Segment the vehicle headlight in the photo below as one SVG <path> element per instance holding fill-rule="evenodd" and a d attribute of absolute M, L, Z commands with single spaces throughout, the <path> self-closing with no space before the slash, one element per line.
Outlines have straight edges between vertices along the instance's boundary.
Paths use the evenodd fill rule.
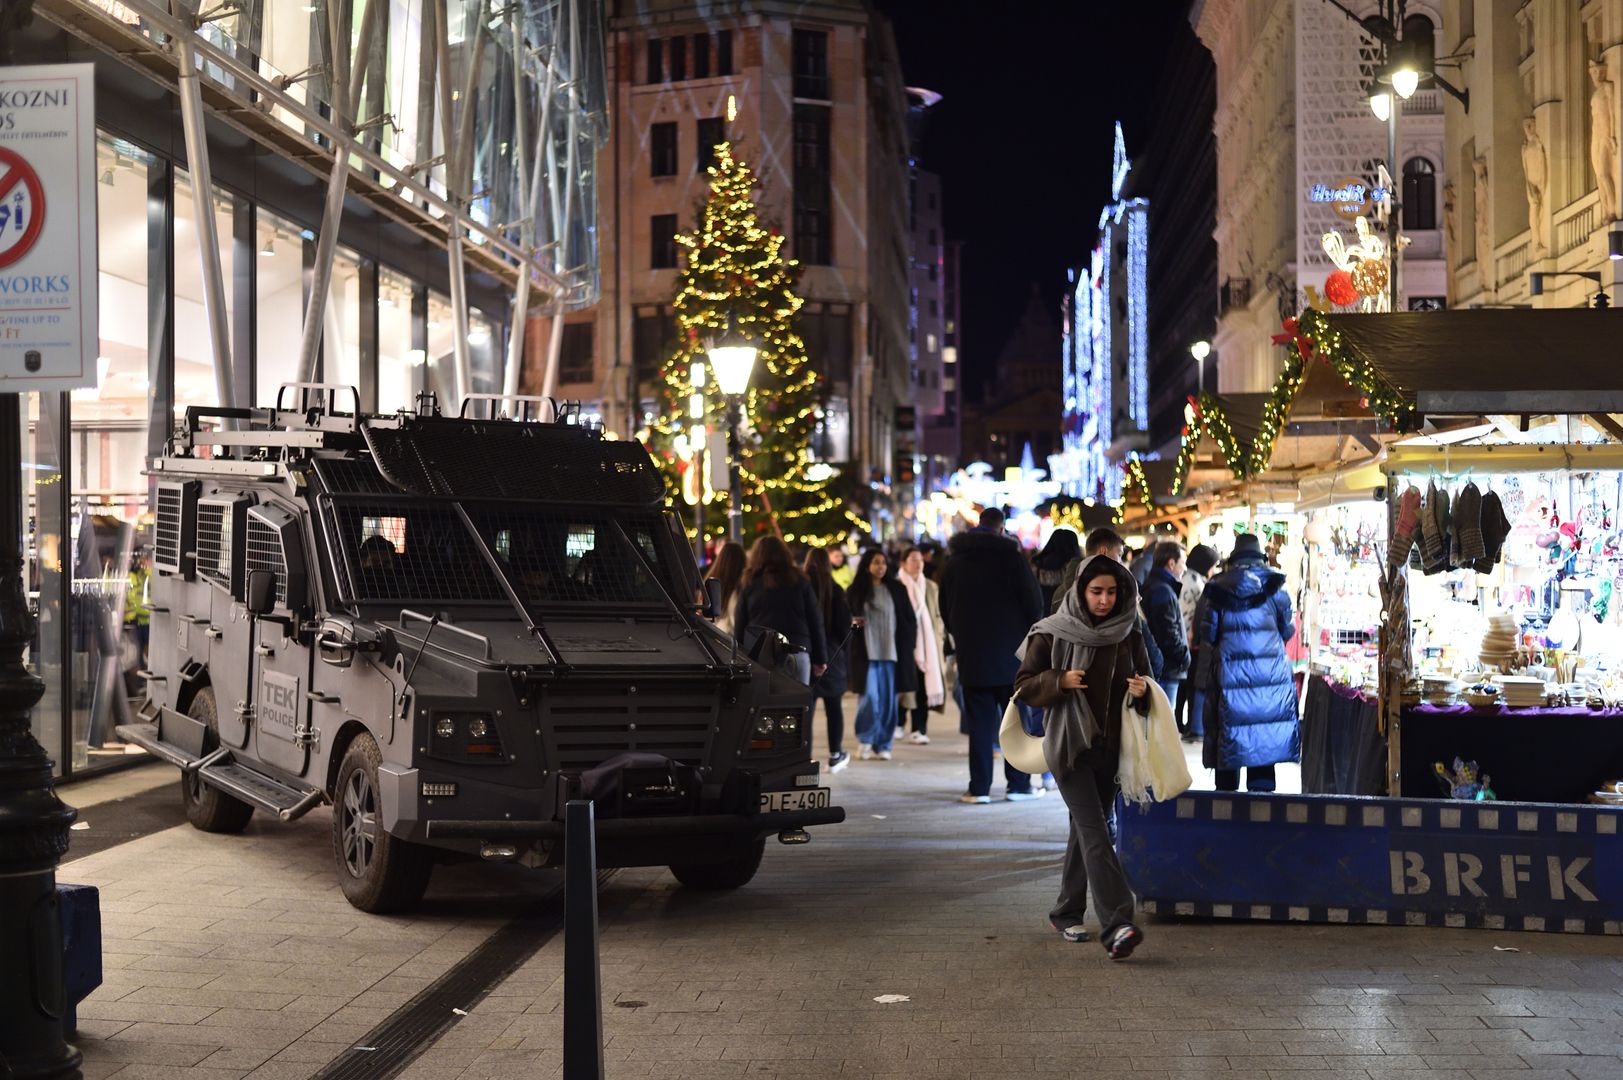
<path fill-rule="evenodd" d="M 785 715 L 778 718 L 777 723 L 777 729 L 780 733 L 792 735 L 798 732 L 800 717 L 797 715 Z"/>
<path fill-rule="evenodd" d="M 764 715 L 757 718 L 754 725 L 754 734 L 761 736 L 769 736 L 773 734 L 776 729 L 776 723 L 775 718 L 769 715 Z"/>
<path fill-rule="evenodd" d="M 441 738 L 451 738 L 455 733 L 455 721 L 452 717 L 444 716 L 436 719 L 434 730 L 436 737 Z"/>
<path fill-rule="evenodd" d="M 489 733 L 489 724 L 485 719 L 476 717 L 469 722 L 469 733 L 472 738 L 479 739 L 485 738 Z"/>

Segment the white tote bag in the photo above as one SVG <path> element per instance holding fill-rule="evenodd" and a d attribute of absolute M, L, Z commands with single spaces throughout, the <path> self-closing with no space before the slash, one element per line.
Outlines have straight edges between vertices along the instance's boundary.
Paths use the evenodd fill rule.
<path fill-rule="evenodd" d="M 1187 790 L 1192 782 L 1176 725 L 1173 707 L 1162 688 L 1152 680 L 1147 680 L 1149 699 L 1147 715 L 1130 706 L 1123 706 L 1122 733 L 1118 780 L 1124 798 L 1141 805 L 1171 799 Z"/>
<path fill-rule="evenodd" d="M 1004 759 L 1017 769 L 1030 774 L 1040 775 L 1050 770 L 1044 755 L 1042 737 L 1030 735 L 1024 728 L 1017 700 L 1011 696 L 1000 725 L 999 740 Z"/>

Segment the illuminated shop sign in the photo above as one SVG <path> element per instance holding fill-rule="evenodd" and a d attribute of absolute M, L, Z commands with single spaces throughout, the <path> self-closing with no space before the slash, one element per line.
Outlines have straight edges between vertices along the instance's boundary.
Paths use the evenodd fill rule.
<path fill-rule="evenodd" d="M 1323 183 L 1316 184 L 1308 191 L 1308 200 L 1315 203 L 1330 204 L 1335 212 L 1350 219 L 1369 212 L 1374 205 L 1388 197 L 1386 189 L 1355 178 L 1349 178 L 1338 182 L 1333 186 Z"/>

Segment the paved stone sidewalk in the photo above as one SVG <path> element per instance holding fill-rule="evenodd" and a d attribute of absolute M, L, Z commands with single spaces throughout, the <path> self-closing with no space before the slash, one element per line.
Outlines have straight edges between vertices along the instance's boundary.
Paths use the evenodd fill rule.
<path fill-rule="evenodd" d="M 807 1077 L 1003 1078 L 1036 1075 L 1169 1080 L 1174 1077 L 1369 1078 L 1430 1076 L 1462 1080 L 1623 1077 L 1623 942 L 1607 938 L 1425 929 L 1148 921 L 1145 947 L 1127 964 L 1110 964 L 1096 944 L 1067 944 L 1045 926 L 1065 830 L 1060 799 L 976 807 L 957 804 L 967 771 L 960 738 L 950 733 L 929 747 L 898 746 L 896 761 L 855 763 L 832 782 L 851 819 L 796 850 L 773 845 L 754 884 L 730 896 L 687 894 L 662 870 L 621 871 L 602 894 L 607 1076 L 639 1079 Z M 61 878 L 103 886 L 108 983 L 80 1008 L 87 1076 L 304 1080 L 545 891 L 545 875 L 473 864 L 438 869 L 425 911 L 408 919 L 365 916 L 346 905 L 333 882 L 327 816 L 321 812 L 289 828 L 256 824 L 242 837 L 205 836 L 183 825 L 68 864 Z M 401 1075 L 450 1080 L 560 1076 L 562 939 L 541 950 Z M 906 1003 L 876 1004 L 881 994 L 908 995 Z"/>

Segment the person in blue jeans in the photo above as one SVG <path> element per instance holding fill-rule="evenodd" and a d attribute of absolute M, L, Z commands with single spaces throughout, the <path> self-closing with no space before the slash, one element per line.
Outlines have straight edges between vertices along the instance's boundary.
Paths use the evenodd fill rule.
<path fill-rule="evenodd" d="M 847 596 L 851 614 L 861 628 L 852 638 L 851 690 L 861 695 L 855 726 L 859 747 L 858 760 L 890 760 L 898 715 L 897 694 L 916 689 L 916 667 L 912 663 L 898 664 L 898 659 L 912 657 L 917 631 L 916 619 L 904 585 L 895 580 L 883 551 L 876 548 L 864 552 Z"/>

